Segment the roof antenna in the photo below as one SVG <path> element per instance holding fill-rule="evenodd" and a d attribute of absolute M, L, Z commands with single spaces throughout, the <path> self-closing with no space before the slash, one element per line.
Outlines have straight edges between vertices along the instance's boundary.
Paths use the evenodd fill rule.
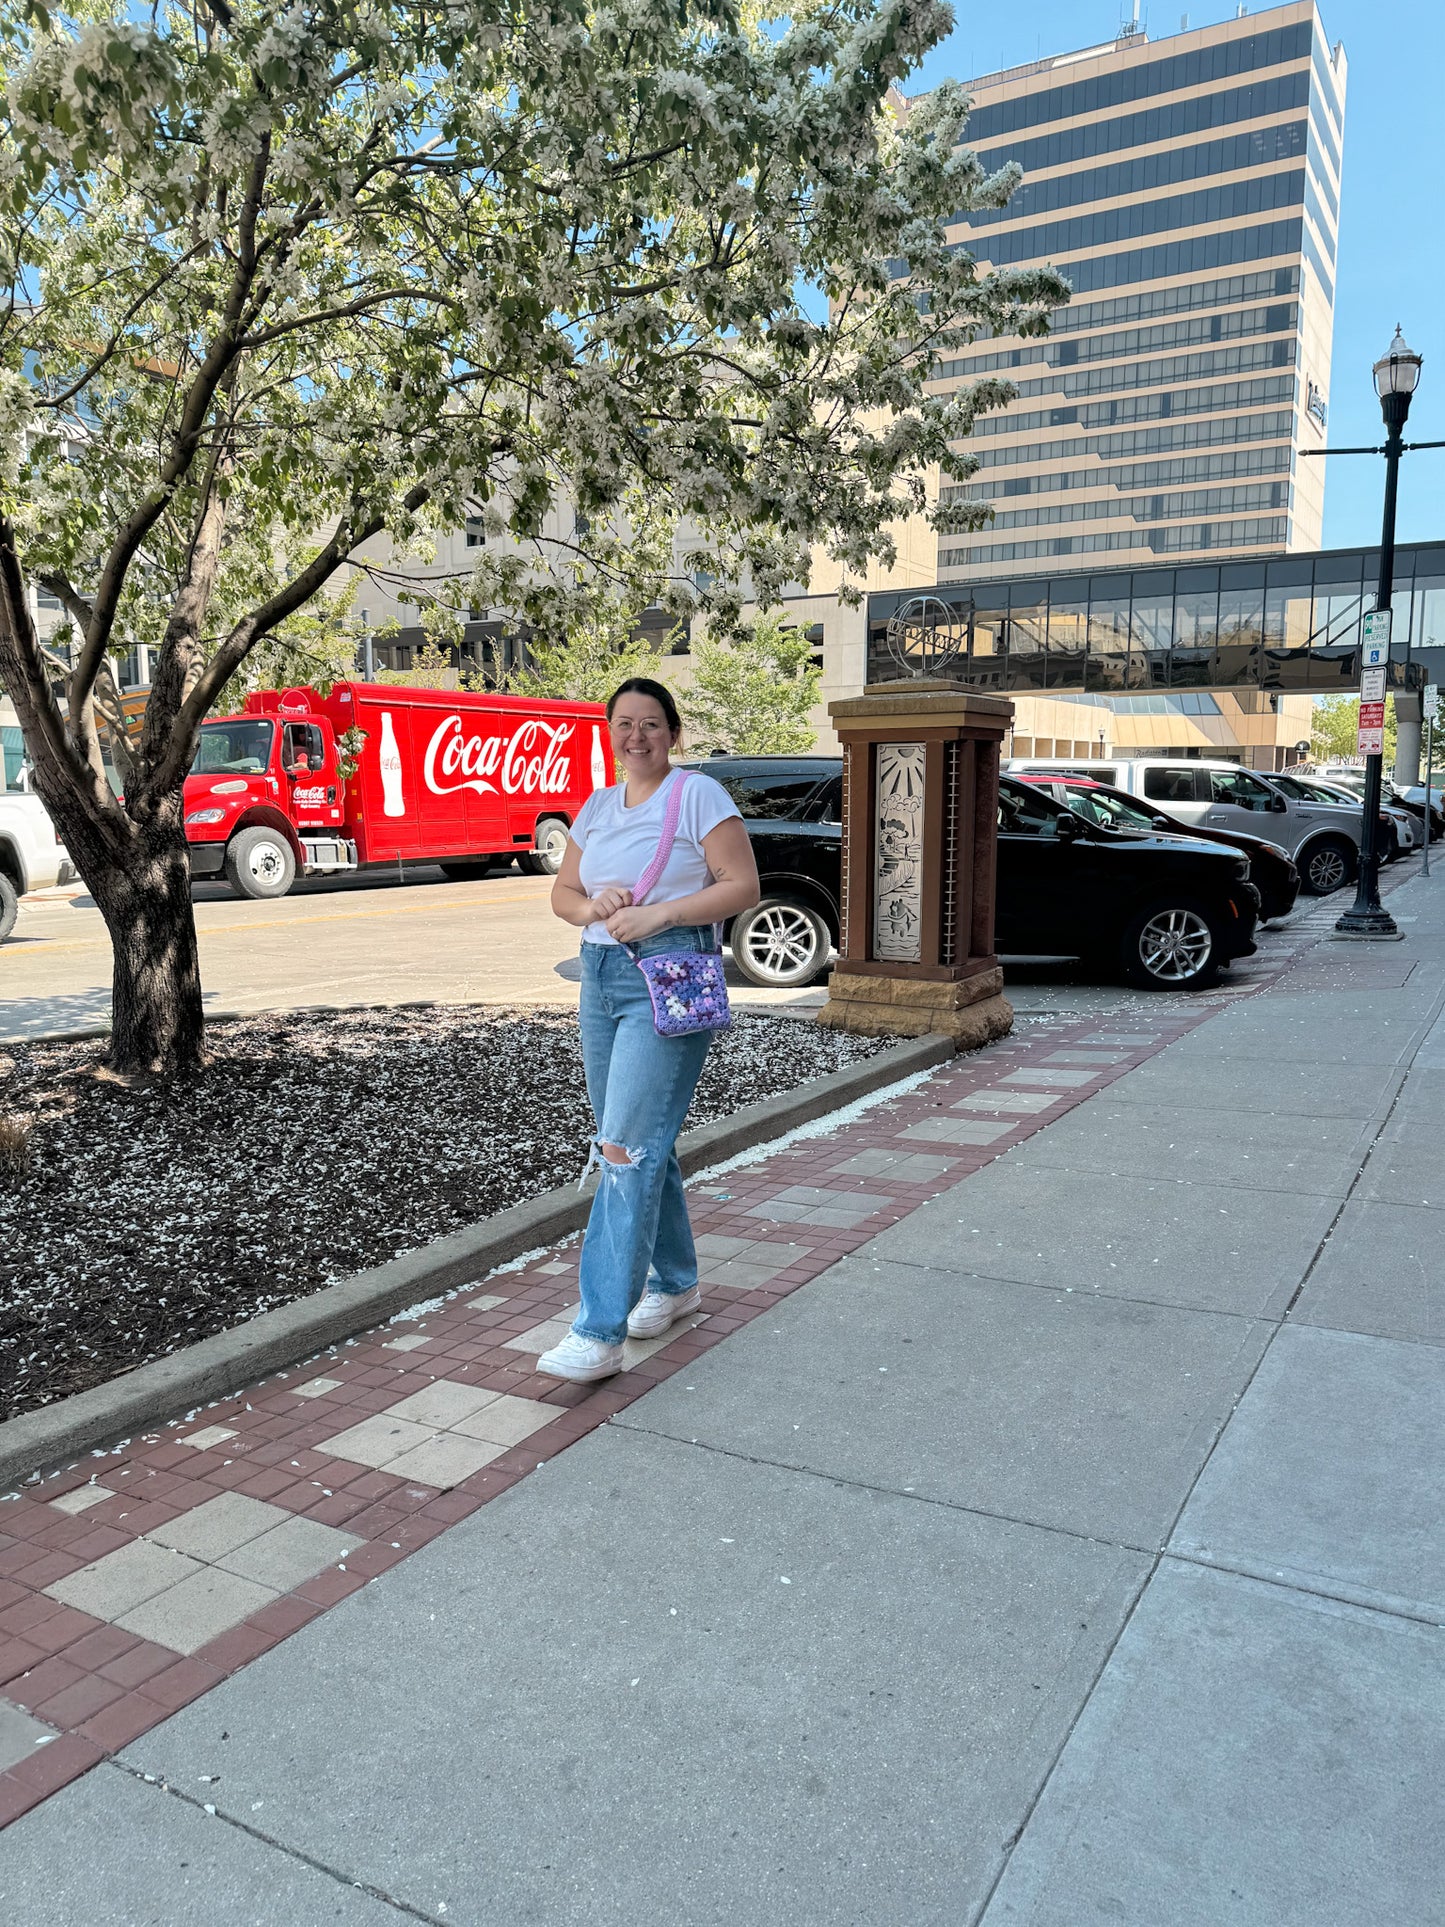
<path fill-rule="evenodd" d="M 1129 38 L 1139 35 L 1141 31 L 1140 14 L 1140 0 L 1133 0 L 1132 15 L 1121 20 L 1119 35 L 1121 39 Z"/>

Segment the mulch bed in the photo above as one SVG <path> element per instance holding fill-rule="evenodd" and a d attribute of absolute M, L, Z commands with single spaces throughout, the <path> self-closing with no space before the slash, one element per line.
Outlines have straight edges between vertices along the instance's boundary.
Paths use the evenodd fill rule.
<path fill-rule="evenodd" d="M 576 1177 L 590 1133 L 576 1021 L 568 1012 L 441 1008 L 251 1018 L 211 1029 L 211 1066 L 197 1079 L 130 1089 L 93 1078 L 99 1044 L 10 1046 L 0 1057 L 0 1419 L 31 1411 L 413 1249 Z M 848 1037 L 793 1020 L 743 1013 L 710 1053 L 688 1122 L 701 1125 L 876 1053 L 885 1041 Z M 4 1140 L 19 1119 L 33 1119 L 24 1170 L 6 1169 Z"/>

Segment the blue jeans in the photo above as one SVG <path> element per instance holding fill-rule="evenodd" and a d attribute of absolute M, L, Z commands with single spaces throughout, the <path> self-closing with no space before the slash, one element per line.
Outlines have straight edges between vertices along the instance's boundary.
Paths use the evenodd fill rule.
<path fill-rule="evenodd" d="M 580 1263 L 580 1313 L 572 1329 L 582 1336 L 613 1345 L 625 1338 L 628 1315 L 648 1287 L 675 1295 L 697 1284 L 697 1261 L 675 1146 L 712 1038 L 708 1031 L 667 1038 L 656 1033 L 647 985 L 627 951 L 617 944 L 582 943 L 581 950 L 580 1028 L 588 1093 L 597 1128 L 589 1162 L 600 1165 L 600 1180 L 585 1234 Z M 643 955 L 689 949 L 708 951 L 717 948 L 713 927 L 667 929 L 635 946 Z M 600 1153 L 603 1142 L 626 1152 L 628 1163 L 613 1163 Z"/>

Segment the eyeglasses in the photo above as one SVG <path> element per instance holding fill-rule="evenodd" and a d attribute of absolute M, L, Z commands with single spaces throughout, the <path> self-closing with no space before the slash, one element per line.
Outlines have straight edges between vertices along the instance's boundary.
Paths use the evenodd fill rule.
<path fill-rule="evenodd" d="M 619 717 L 611 720 L 609 726 L 611 733 L 616 736 L 625 735 L 636 731 L 650 738 L 665 733 L 670 733 L 666 721 L 662 719 L 651 719 L 637 720 Z"/>

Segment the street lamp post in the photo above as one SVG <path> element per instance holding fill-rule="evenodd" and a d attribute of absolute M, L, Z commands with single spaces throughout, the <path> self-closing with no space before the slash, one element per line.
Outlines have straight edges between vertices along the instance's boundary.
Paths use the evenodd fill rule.
<path fill-rule="evenodd" d="M 1387 433 L 1385 448 L 1386 478 L 1376 610 L 1384 612 L 1391 609 L 1399 461 L 1403 449 L 1402 436 L 1412 397 L 1420 378 L 1422 357 L 1408 347 L 1398 326 L 1388 351 L 1374 364 L 1373 375 Z M 1367 755 L 1357 892 L 1354 904 L 1337 920 L 1336 931 L 1343 935 L 1391 937 L 1398 934 L 1397 924 L 1381 904 L 1379 893 L 1379 817 L 1382 782 L 1382 753 Z"/>

